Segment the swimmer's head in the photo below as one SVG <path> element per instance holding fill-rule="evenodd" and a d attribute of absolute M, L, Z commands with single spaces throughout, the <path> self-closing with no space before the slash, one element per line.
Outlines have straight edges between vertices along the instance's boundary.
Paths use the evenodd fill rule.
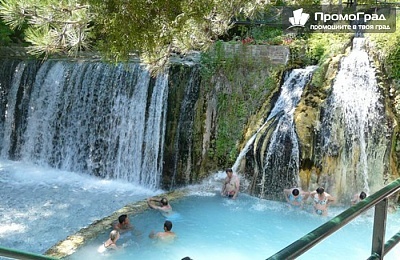
<path fill-rule="evenodd" d="M 228 177 L 231 178 L 233 174 L 233 170 L 231 168 L 227 168 L 225 171 Z"/>
<path fill-rule="evenodd" d="M 120 215 L 118 219 L 119 223 L 122 224 L 124 223 L 128 216 L 125 214 L 121 215 Z"/>
<path fill-rule="evenodd" d="M 164 206 L 168 205 L 168 201 L 164 196 L 160 201 L 160 203 Z"/>
<path fill-rule="evenodd" d="M 316 189 L 316 192 L 321 195 L 322 194 L 324 193 L 324 188 L 322 187 L 320 187 Z"/>
<path fill-rule="evenodd" d="M 117 230 L 112 230 L 110 233 L 109 237 L 114 243 L 117 239 L 118 240 L 120 234 L 119 233 Z"/>
<path fill-rule="evenodd" d="M 165 220 L 164 227 L 165 231 L 171 231 L 172 227 L 172 222 L 167 220 L 166 222 Z"/>

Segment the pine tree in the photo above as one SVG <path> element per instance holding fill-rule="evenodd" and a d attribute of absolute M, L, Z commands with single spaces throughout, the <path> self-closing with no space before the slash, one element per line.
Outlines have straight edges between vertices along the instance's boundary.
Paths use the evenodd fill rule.
<path fill-rule="evenodd" d="M 56 53 L 76 55 L 81 51 L 92 49 L 101 53 L 103 57 L 115 62 L 124 61 L 133 55 L 139 55 L 144 62 L 151 65 L 152 70 L 158 70 L 164 68 L 172 52 L 184 54 L 192 50 L 202 51 L 208 49 L 213 42 L 233 25 L 232 18 L 241 13 L 250 13 L 262 6 L 264 1 L 238 0 L 86 0 L 0 0 L 0 17 L 13 29 L 25 27 L 26 41 L 31 42 L 30 53 L 38 55 L 44 54 L 46 56 Z"/>

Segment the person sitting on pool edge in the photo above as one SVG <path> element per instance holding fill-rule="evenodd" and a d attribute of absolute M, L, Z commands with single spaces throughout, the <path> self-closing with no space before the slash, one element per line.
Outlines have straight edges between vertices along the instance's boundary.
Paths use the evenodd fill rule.
<path fill-rule="evenodd" d="M 101 245 L 98 249 L 98 250 L 99 253 L 103 253 L 110 249 L 114 249 L 115 250 L 120 248 L 116 245 L 117 240 L 120 238 L 120 235 L 118 231 L 116 230 L 112 230 L 109 235 L 109 239 Z"/>
<path fill-rule="evenodd" d="M 363 191 L 359 194 L 355 194 L 351 202 L 352 204 L 353 205 L 354 205 L 363 200 L 367 197 L 366 193 Z"/>
<path fill-rule="evenodd" d="M 148 206 L 159 211 L 165 216 L 169 216 L 172 212 L 172 208 L 167 198 L 164 197 L 160 199 L 150 198 L 148 198 L 147 201 Z M 160 205 L 155 205 L 154 203 L 151 202 L 156 202 Z"/>
<path fill-rule="evenodd" d="M 318 215 L 326 216 L 329 205 L 335 201 L 335 198 L 326 192 L 325 191 L 323 187 L 319 187 L 314 191 L 310 193 L 310 197 L 313 199 L 314 207 L 314 213 Z"/>
<path fill-rule="evenodd" d="M 302 209 L 304 204 L 304 201 L 307 200 L 310 193 L 308 192 L 303 191 L 297 188 L 293 188 L 291 189 L 284 189 L 284 195 L 287 202 L 292 206 Z"/>
<path fill-rule="evenodd" d="M 119 232 L 124 231 L 132 229 L 133 227 L 130 222 L 129 217 L 125 214 L 123 214 L 118 217 L 118 221 L 114 223 L 113 228 L 116 230 L 121 231 Z"/>
<path fill-rule="evenodd" d="M 171 240 L 175 238 L 176 236 L 176 234 L 175 233 L 171 231 L 172 227 L 173 226 L 171 221 L 168 220 L 164 222 L 164 232 L 153 233 L 155 232 L 153 231 L 151 231 L 151 233 L 149 235 L 150 238 L 155 238 L 163 240 Z"/>
<path fill-rule="evenodd" d="M 222 188 L 221 195 L 224 196 L 234 199 L 238 196 L 240 184 L 240 180 L 239 180 L 238 176 L 237 176 L 233 174 L 233 170 L 230 168 L 229 168 L 225 171 L 227 176 L 224 180 L 224 182 Z"/>

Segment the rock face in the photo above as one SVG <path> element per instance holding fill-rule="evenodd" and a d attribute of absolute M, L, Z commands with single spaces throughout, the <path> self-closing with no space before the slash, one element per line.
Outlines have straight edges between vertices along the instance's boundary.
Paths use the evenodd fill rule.
<path fill-rule="evenodd" d="M 285 187 L 292 187 L 298 185 L 299 179 L 298 175 L 300 156 L 299 142 L 297 137 L 293 114 L 301 98 L 304 87 L 310 80 L 315 67 L 308 67 L 304 69 L 296 69 L 288 72 L 286 76 L 278 97 L 272 109 L 262 125 L 256 132 L 253 138 L 250 142 L 249 150 L 245 160 L 250 162 L 245 171 L 250 172 L 254 171 L 254 175 L 247 174 L 252 180 L 250 191 L 253 194 L 264 198 L 275 199 L 277 194 L 281 194 Z"/>
<path fill-rule="evenodd" d="M 385 108 L 385 97 L 377 82 L 375 71 L 371 65 L 371 61 L 364 47 L 364 39 L 357 38 L 353 39 L 353 47 L 350 53 L 340 61 L 340 67 L 332 85 L 331 91 L 323 105 L 324 111 L 321 118 L 321 126 L 318 133 L 320 142 L 318 152 L 319 165 L 321 169 L 319 184 L 325 187 L 343 201 L 350 201 L 353 194 L 363 191 L 369 194 L 378 190 L 384 185 L 385 174 L 389 165 L 389 156 L 391 144 L 391 136 L 393 132 L 391 119 Z"/>
<path fill-rule="evenodd" d="M 290 104 L 280 101 L 289 72 L 283 75 L 275 73 L 285 71 L 289 55 L 288 48 L 280 46 L 250 46 L 226 44 L 215 48 L 213 57 L 203 56 L 200 64 L 195 60 L 176 62 L 162 78 L 152 78 L 136 65 L 131 64 L 131 70 L 108 67 L 97 61 L 50 61 L 43 64 L 32 61 L 20 64 L 20 60 L 3 60 L 0 126 L 2 157 L 18 160 L 22 157 L 68 170 L 81 171 L 108 178 L 119 178 L 149 186 L 170 189 L 199 182 L 210 174 L 227 167 L 232 167 L 245 178 L 243 189 L 256 196 L 280 200 L 283 188 L 299 186 L 308 191 L 321 186 L 345 203 L 356 192 L 363 190 L 372 193 L 398 176 L 400 150 L 395 109 L 396 95 L 385 82 L 377 83 L 372 63 L 362 46 L 355 45 L 346 55 L 339 55 L 329 60 L 315 72 L 324 82 L 323 87 L 310 82 L 302 87 L 296 98 L 296 102 Z M 28 108 L 40 106 L 48 107 L 47 123 L 41 126 L 27 121 L 35 113 Z M 85 107 L 91 112 L 74 129 L 74 113 L 81 115 Z M 41 73 L 42 84 L 48 84 L 46 91 L 38 91 L 37 75 Z M 294 78 L 287 98 L 296 92 L 294 86 L 302 80 Z M 40 141 L 44 133 L 52 133 L 49 143 Z M 88 100 L 89 104 L 77 105 L 83 109 L 73 110 L 79 100 Z M 31 95 L 36 95 L 40 102 L 32 107 Z M 38 140 L 33 141 L 34 135 L 24 133 L 28 129 L 34 130 Z M 82 141 L 73 142 L 84 128 Z M 48 76 L 62 71 L 67 73 L 62 77 Z M 50 92 L 57 94 L 54 99 L 43 98 Z M 50 81 L 56 82 L 59 77 L 58 93 Z M 42 149 L 44 144 L 53 145 L 51 149 Z M 34 146 L 24 146 L 29 138 Z M 75 145 L 77 150 L 72 153 L 67 152 Z M 108 125 L 99 123 L 104 116 Z M 128 145 L 131 141 L 137 142 L 133 148 Z M 38 128 L 43 126 L 51 127 L 45 131 Z M 145 172 L 139 169 L 153 169 Z M 78 76 L 90 71 L 86 76 Z M 76 137 L 67 139 L 71 134 Z M 78 93 L 79 99 L 73 98 Z"/>
<path fill-rule="evenodd" d="M 256 137 L 245 157 L 247 168 L 239 167 L 238 171 L 244 173 L 250 181 L 249 192 L 254 195 L 271 199 L 281 199 L 282 189 L 297 185 L 305 190 L 314 190 L 319 186 L 325 187 L 326 191 L 337 197 L 339 202 L 348 204 L 354 194 L 364 191 L 370 194 L 380 189 L 390 181 L 398 177 L 395 156 L 392 151 L 394 146 L 393 139 L 397 132 L 393 127 L 397 122 L 388 104 L 391 98 L 386 95 L 388 87 L 378 83 L 372 59 L 368 55 L 364 47 L 364 39 L 355 39 L 352 47 L 346 55 L 342 55 L 330 60 L 319 69 L 318 74 L 323 73 L 325 85 L 317 88 L 312 82 L 305 87 L 301 99 L 296 106 L 293 119 L 299 152 L 297 165 L 292 162 L 297 156 L 293 151 L 298 148 L 291 142 L 284 142 L 283 146 L 267 153 L 268 147 L 276 141 L 274 136 L 278 136 L 284 140 L 289 128 L 279 129 L 278 123 L 273 120 L 267 122 L 259 134 L 264 140 L 262 145 L 257 143 L 260 137 Z M 274 158 L 280 158 L 271 163 L 265 162 L 262 158 Z M 296 172 L 297 180 L 289 175 L 291 171 Z M 277 106 L 278 101 L 271 106 Z M 271 157 L 264 157 L 269 153 Z M 269 167 L 274 164 L 274 168 Z"/>
<path fill-rule="evenodd" d="M 235 159 L 236 145 L 241 138 L 249 117 L 253 117 L 277 85 L 269 77 L 271 64 L 259 64 L 254 56 L 240 57 L 243 53 L 225 55 L 219 60 L 208 64 L 213 67 L 218 62 L 218 69 L 206 75 L 195 59 L 177 61 L 163 74 L 153 78 L 138 62 L 114 66 L 87 57 L 80 59 L 50 59 L 44 62 L 30 60 L 18 49 L 13 59 L 5 58 L 1 60 L 2 76 L 0 131 L 1 151 L 2 157 L 17 160 L 24 159 L 31 162 L 71 171 L 86 173 L 105 178 L 114 178 L 136 183 L 152 188 L 172 189 L 197 182 L 209 174 L 227 166 Z M 274 67 L 278 64 L 279 60 L 274 60 Z M 284 47 L 282 53 L 286 53 L 288 49 Z M 240 58 L 241 65 L 235 65 Z"/>

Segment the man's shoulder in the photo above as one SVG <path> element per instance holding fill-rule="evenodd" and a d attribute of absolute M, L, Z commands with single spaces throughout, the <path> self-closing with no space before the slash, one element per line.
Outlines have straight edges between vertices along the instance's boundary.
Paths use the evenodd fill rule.
<path fill-rule="evenodd" d="M 173 232 L 159 232 L 155 235 L 160 238 L 167 237 L 171 237 L 175 236 L 175 233 Z"/>
<path fill-rule="evenodd" d="M 113 223 L 111 224 L 113 228 L 118 229 L 119 228 L 119 224 L 118 221 L 113 221 L 115 222 L 111 222 Z"/>
<path fill-rule="evenodd" d="M 176 236 L 176 234 L 175 233 L 171 231 L 172 232 L 164 232 L 163 237 L 170 238 L 172 238 Z"/>

